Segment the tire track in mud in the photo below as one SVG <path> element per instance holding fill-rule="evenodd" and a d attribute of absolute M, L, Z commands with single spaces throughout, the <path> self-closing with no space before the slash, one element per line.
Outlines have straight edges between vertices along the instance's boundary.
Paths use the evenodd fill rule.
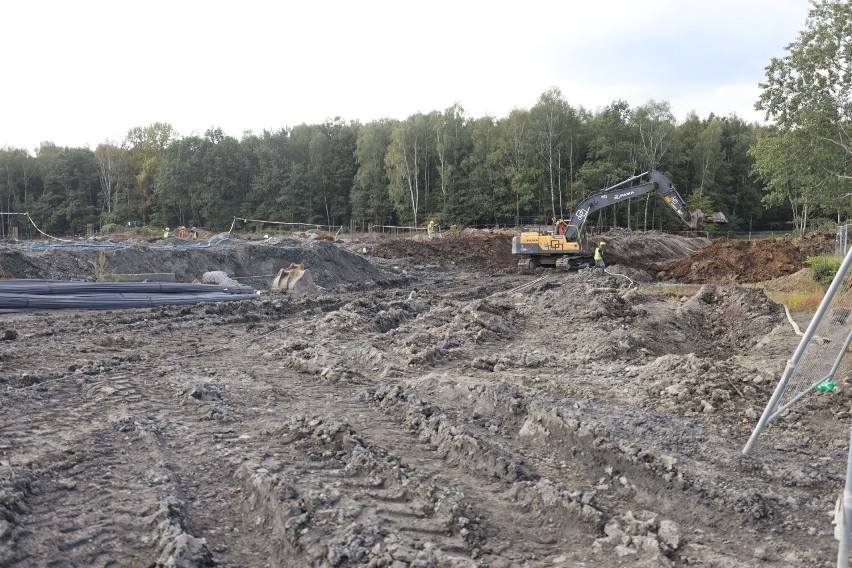
<path fill-rule="evenodd" d="M 36 559 L 62 558 L 64 563 L 77 566 L 146 565 L 153 559 L 161 566 L 173 557 L 192 558 L 201 566 L 209 555 L 202 543 L 185 532 L 180 524 L 181 502 L 174 496 L 167 456 L 159 449 L 162 445 L 156 424 L 133 411 L 131 407 L 142 406 L 142 394 L 126 376 L 104 377 L 78 377 L 35 385 L 36 391 L 22 389 L 17 392 L 17 415 L 8 412 L 0 432 L 4 455 L 17 447 L 20 454 L 13 463 L 3 461 L 1 471 L 5 530 L 0 531 L 0 541 L 5 544 L 0 563 L 10 566 L 29 566 Z M 42 398 L 51 398 L 52 406 L 42 405 Z"/>
<path fill-rule="evenodd" d="M 723 449 L 730 444 L 692 422 L 661 416 L 657 419 L 643 411 L 576 399 L 559 400 L 546 396 L 524 396 L 485 381 L 471 389 L 460 388 L 451 381 L 426 391 L 443 393 L 439 399 L 424 399 L 421 387 L 395 401 L 396 395 L 379 397 L 392 402 L 378 402 L 388 414 L 394 414 L 420 436 L 433 437 L 428 415 L 445 413 L 453 417 L 449 422 L 460 428 L 471 427 L 477 439 L 486 440 L 520 462 L 528 458 L 532 469 L 577 487 L 586 487 L 600 498 L 607 521 L 601 534 L 587 533 L 587 539 L 599 535 L 594 547 L 616 557 L 627 554 L 634 566 L 637 553 L 645 562 L 665 564 L 667 556 L 676 562 L 691 562 L 710 557 L 731 566 L 749 566 L 751 562 L 736 560 L 751 557 L 753 550 L 760 550 L 761 538 L 738 534 L 739 548 L 731 551 L 729 535 L 739 531 L 740 525 L 764 518 L 771 524 L 771 505 L 760 494 L 772 494 L 765 480 L 751 480 L 759 489 L 744 492 L 726 470 L 744 471 L 737 463 L 740 455 L 726 455 L 719 467 L 702 472 L 690 468 L 690 451 L 677 450 L 678 445 L 698 450 L 703 444 Z M 345 377 L 356 373 L 346 368 L 360 346 L 340 339 L 334 349 L 350 360 L 328 376 Z M 679 432 L 668 446 L 644 446 L 641 435 L 672 428 Z M 305 368 L 321 378 L 327 375 L 319 362 L 297 363 L 287 362 L 291 368 Z M 411 371 L 379 388 L 393 388 L 394 383 L 427 385 L 429 380 L 404 379 Z M 532 520 L 552 514 L 552 501 L 531 515 Z M 486 458 L 466 465 L 487 475 Z M 443 368 L 432 373 L 452 377 L 464 370 Z M 684 538 L 680 524 L 697 530 L 698 537 Z M 457 453 L 445 452 L 448 465 L 458 465 Z M 804 559 L 801 554 L 787 548 L 785 559 Z M 426 406 L 428 416 L 411 419 Z M 480 452 L 485 443 L 475 442 L 473 451 Z M 712 555 L 705 549 L 708 543 L 716 543 Z M 817 544 L 809 543 L 804 545 L 815 553 Z M 713 478 L 722 475 L 721 484 Z M 700 463 L 706 456 L 697 456 Z"/>
<path fill-rule="evenodd" d="M 714 466 L 708 468 L 706 456 L 700 454 L 702 447 L 726 448 L 726 443 L 716 433 L 693 423 L 615 406 L 522 393 L 513 387 L 486 384 L 471 378 L 463 385 L 454 380 L 428 391 L 442 393 L 430 403 L 478 435 L 511 454 L 528 460 L 530 468 L 547 474 L 548 478 L 591 491 L 605 523 L 601 537 L 595 541 L 595 549 L 636 560 L 665 562 L 662 554 L 679 564 L 712 560 L 727 566 L 752 566 L 748 558 L 761 547 L 763 537 L 754 528 L 744 532 L 742 528 L 763 518 L 767 527 L 790 524 L 790 519 L 778 519 L 772 509 L 798 501 L 798 488 L 809 482 L 800 467 L 791 469 L 799 476 L 795 484 L 782 489 L 776 479 L 766 479 L 749 470 L 737 449 L 718 452 Z M 424 431 L 436 431 L 428 427 L 422 394 L 402 389 L 397 385 L 384 384 L 377 387 L 378 399 Z M 802 565 L 819 553 L 820 541 L 808 541 L 796 544 L 780 543 L 775 553 L 789 561 L 788 566 Z M 642 441 L 642 435 L 655 430 L 671 429 L 671 436 Z M 536 514 L 552 514 L 552 503 Z M 698 537 L 683 532 L 680 527 L 689 527 Z M 732 533 L 739 537 L 736 546 L 731 544 Z M 420 380 L 420 384 L 434 383 L 434 379 Z M 796 530 L 807 531 L 807 525 Z"/>
<path fill-rule="evenodd" d="M 441 534 L 441 542 L 446 543 L 448 536 L 457 541 L 450 552 L 456 555 L 449 558 L 438 556 L 438 566 L 450 561 L 493 566 L 515 563 L 534 562 L 554 555 L 566 558 L 571 555 L 559 549 L 568 547 L 567 543 L 594 536 L 597 516 L 593 509 L 578 503 L 577 510 L 570 515 L 570 523 L 558 523 L 555 518 L 540 522 L 522 511 L 524 499 L 515 482 L 531 475 L 515 465 L 510 456 L 458 455 L 452 459 L 444 451 L 376 404 L 360 385 L 351 385 L 343 381 L 331 383 L 308 376 L 297 377 L 287 388 L 298 401 L 312 400 L 317 417 L 308 421 L 318 427 L 330 416 L 343 420 L 348 433 L 359 441 L 359 452 L 369 454 L 369 467 L 362 475 L 378 480 L 381 491 L 354 492 L 335 504 L 336 510 L 354 508 L 363 512 L 359 516 L 372 518 L 388 534 L 410 536 L 419 548 Z M 317 467 L 310 469 L 309 483 L 328 488 L 340 484 L 340 480 Z M 460 519 L 435 519 L 440 502 L 447 499 L 455 500 L 451 509 L 470 511 L 456 514 Z M 418 488 L 413 493 L 409 488 L 401 496 L 387 490 L 401 486 Z M 282 475 L 281 463 L 260 469 Z M 257 380 L 275 382 L 282 379 L 260 375 Z M 424 501 L 427 509 L 434 511 L 431 519 L 424 519 Z M 339 469 L 351 472 L 352 462 Z M 446 496 L 436 502 L 435 494 Z M 506 464 L 516 473 L 507 473 Z M 570 525 L 582 525 L 578 531 Z"/>

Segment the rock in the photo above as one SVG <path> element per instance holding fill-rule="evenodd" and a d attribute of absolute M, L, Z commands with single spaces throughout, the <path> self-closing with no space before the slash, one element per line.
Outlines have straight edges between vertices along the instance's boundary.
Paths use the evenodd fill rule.
<path fill-rule="evenodd" d="M 676 550 L 680 548 L 681 544 L 681 531 L 679 525 L 673 521 L 669 520 L 662 520 L 659 524 L 657 534 L 659 542 L 670 550 Z"/>
<path fill-rule="evenodd" d="M 678 461 L 677 459 L 671 456 L 665 455 L 660 455 L 659 458 L 660 463 L 669 471 L 673 470 L 675 465 L 677 465 Z"/>
<path fill-rule="evenodd" d="M 229 277 L 225 271 L 210 271 L 204 273 L 202 276 L 201 282 L 205 284 L 213 284 L 223 286 L 239 286 L 239 282 Z"/>

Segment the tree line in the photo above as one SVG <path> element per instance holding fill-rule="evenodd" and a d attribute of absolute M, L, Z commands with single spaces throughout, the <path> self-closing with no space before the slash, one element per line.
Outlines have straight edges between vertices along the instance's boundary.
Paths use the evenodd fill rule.
<path fill-rule="evenodd" d="M 765 111 L 771 125 L 752 124 L 734 115 L 699 117 L 694 113 L 677 122 L 667 101 L 651 100 L 633 109 L 621 99 L 595 111 L 572 105 L 557 87 L 542 93 L 532 108 L 514 110 L 506 117 L 469 117 L 461 105 L 400 120 L 385 119 L 364 124 L 337 119 L 233 138 L 215 127 L 200 135 L 181 136 L 166 122 L 132 128 L 122 142 L 103 142 L 93 150 L 42 143 L 34 153 L 18 148 L 0 148 L 0 212 L 29 212 L 45 231 L 55 234 L 81 233 L 89 223 L 98 227 L 134 224 L 161 226 L 195 225 L 215 230 L 228 229 L 234 217 L 326 225 L 377 224 L 424 226 L 429 219 L 460 227 L 524 224 L 568 216 L 583 197 L 650 169 L 663 171 L 681 192 L 690 210 L 721 211 L 730 219 L 729 230 L 793 229 L 798 231 L 831 226 L 848 218 L 852 205 L 850 185 L 850 73 L 852 22 L 848 3 L 838 0 L 814 0 L 805 29 L 787 48 L 787 56 L 770 61 L 757 108 Z M 647 229 L 680 229 L 679 221 L 657 197 L 651 195 L 601 211 L 591 224 Z M 0 215 L 4 235 L 12 219 Z"/>

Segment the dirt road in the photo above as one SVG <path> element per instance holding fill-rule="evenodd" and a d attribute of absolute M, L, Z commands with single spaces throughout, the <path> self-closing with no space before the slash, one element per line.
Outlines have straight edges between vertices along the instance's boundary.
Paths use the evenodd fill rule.
<path fill-rule="evenodd" d="M 528 276 L 469 260 L 461 266 L 370 256 L 369 245 L 310 244 L 323 293 L 312 300 L 262 296 L 258 301 L 106 312 L 92 311 L 7 314 L 0 321 L 0 566 L 612 566 L 832 566 L 837 551 L 830 522 L 845 471 L 850 403 L 848 369 L 842 369 L 839 390 L 809 397 L 766 432 L 751 456 L 739 454 L 797 341 L 781 307 L 753 288 L 707 285 L 688 298 L 664 285 L 627 289 L 624 277 L 545 273 Z M 262 259 L 256 275 L 289 254 L 239 246 L 240 259 Z M 200 256 L 183 262 L 195 271 L 203 263 Z"/>

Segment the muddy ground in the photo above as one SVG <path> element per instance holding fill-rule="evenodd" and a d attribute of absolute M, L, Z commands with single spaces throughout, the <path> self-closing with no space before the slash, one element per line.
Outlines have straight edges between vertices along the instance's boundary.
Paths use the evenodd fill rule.
<path fill-rule="evenodd" d="M 542 271 L 520 275 L 508 250 L 510 233 L 474 232 L 429 239 L 324 241 L 315 239 L 235 237 L 207 249 L 151 249 L 149 242 L 116 249 L 29 249 L 17 242 L 0 246 L 0 268 L 7 278 L 91 278 L 101 250 L 112 273 L 169 272 L 188 282 L 209 270 L 223 270 L 266 293 L 272 273 L 292 262 L 305 262 L 322 292 L 314 298 L 295 299 L 262 293 L 256 301 L 115 311 L 59 311 L 0 315 L 0 566 L 305 566 L 670 567 L 834 566 L 836 550 L 831 519 L 844 480 L 852 388 L 848 364 L 840 369 L 837 391 L 811 394 L 765 432 L 751 456 L 740 453 L 798 340 L 780 307 L 758 287 L 737 285 L 798 273 L 806 256 L 830 250 L 830 237 L 806 242 L 777 240 L 748 245 L 752 260 L 760 249 L 797 260 L 772 268 L 739 260 L 742 251 L 721 241 L 625 233 L 606 234 L 610 275 Z M 704 284 L 674 284 L 672 279 L 689 264 L 689 283 L 705 266 Z"/>

